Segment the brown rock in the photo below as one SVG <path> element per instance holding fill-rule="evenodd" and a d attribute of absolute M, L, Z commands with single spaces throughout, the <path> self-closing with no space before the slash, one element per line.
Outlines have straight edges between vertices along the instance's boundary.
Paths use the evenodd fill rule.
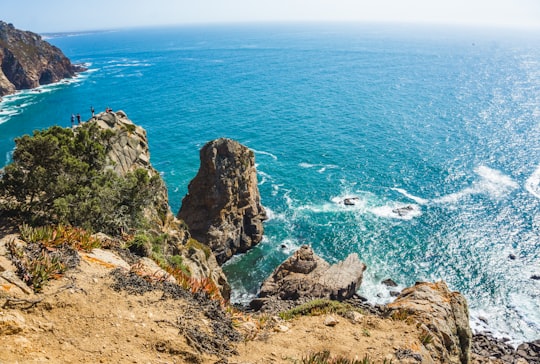
<path fill-rule="evenodd" d="M 61 50 L 45 41 L 37 34 L 31 32 L 18 30 L 13 25 L 0 21 L 0 96 L 12 93 L 17 90 L 34 88 L 39 86 L 57 82 L 65 78 L 73 77 L 76 73 L 84 70 L 84 67 L 73 65 Z"/>
<path fill-rule="evenodd" d="M 342 300 L 350 297 L 359 289 L 366 266 L 359 260 L 357 255 L 353 253 L 344 260 L 331 266 L 321 258 L 317 256 L 309 246 L 304 245 L 276 269 L 273 273 L 262 285 L 259 297 L 277 297 L 282 300 L 297 300 L 301 298 L 324 298 Z"/>
<path fill-rule="evenodd" d="M 235 254 L 245 252 L 261 241 L 263 234 L 263 227 L 262 223 L 266 218 L 266 213 L 260 202 L 254 156 L 253 152 L 246 147 L 233 140 L 222 138 L 207 143 L 201 150 L 200 155 L 201 164 L 197 176 L 189 183 L 188 194 L 184 197 L 178 217 L 186 222 L 193 237 L 211 248 L 214 253 L 219 264 L 222 264 Z"/>
<path fill-rule="evenodd" d="M 395 301 L 386 306 L 393 312 L 397 311 L 417 321 L 423 329 L 426 347 L 432 352 L 432 356 L 442 363 L 458 363 L 463 364 L 470 363 L 470 352 L 472 335 L 469 323 L 469 315 L 468 308 L 465 298 L 458 292 L 451 292 L 443 281 L 435 283 L 418 283 L 414 286 L 404 289 Z"/>

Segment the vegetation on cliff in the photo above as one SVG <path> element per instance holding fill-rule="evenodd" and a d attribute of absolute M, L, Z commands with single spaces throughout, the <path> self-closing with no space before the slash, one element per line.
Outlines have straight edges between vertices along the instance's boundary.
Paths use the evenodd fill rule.
<path fill-rule="evenodd" d="M 34 225 L 64 223 L 114 235 L 144 226 L 146 222 L 142 211 L 161 186 L 158 175 L 150 177 L 146 170 L 140 168 L 123 176 L 118 175 L 108 168 L 107 153 L 113 133 L 99 128 L 95 123 L 86 123 L 75 130 L 54 126 L 46 130 L 34 132 L 33 136 L 26 135 L 16 140 L 16 148 L 13 155 L 13 163 L 5 167 L 0 182 L 0 211 Z"/>

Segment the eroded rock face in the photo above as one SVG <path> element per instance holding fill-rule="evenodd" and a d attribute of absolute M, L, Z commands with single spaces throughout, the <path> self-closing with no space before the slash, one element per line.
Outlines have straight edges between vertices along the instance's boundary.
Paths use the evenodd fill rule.
<path fill-rule="evenodd" d="M 441 281 L 436 283 L 418 283 L 414 286 L 404 289 L 395 301 L 387 305 L 390 310 L 408 318 L 412 318 L 420 324 L 425 334 L 425 346 L 440 363 L 450 363 L 463 364 L 470 363 L 470 352 L 472 335 L 469 323 L 469 313 L 466 299 L 458 292 L 451 292 L 445 283 Z"/>
<path fill-rule="evenodd" d="M 206 144 L 200 151 L 201 164 L 197 176 L 189 183 L 188 194 L 184 197 L 178 217 L 186 222 L 193 237 L 211 248 L 214 253 L 219 264 L 222 264 L 235 254 L 244 252 L 260 242 L 263 235 L 263 222 L 266 218 L 266 213 L 260 202 L 254 156 L 253 152 L 246 147 L 230 139 L 220 138 Z"/>
<path fill-rule="evenodd" d="M 0 96 L 12 93 L 17 90 L 34 88 L 39 86 L 57 82 L 65 78 L 73 77 L 76 73 L 84 70 L 82 66 L 73 65 L 61 50 L 45 41 L 37 34 L 31 32 L 18 30 L 13 25 L 0 21 Z"/>
<path fill-rule="evenodd" d="M 304 245 L 276 269 L 272 274 L 262 285 L 259 295 L 260 299 L 251 306 L 264 305 L 264 299 L 275 298 L 282 300 L 297 300 L 307 298 L 324 298 L 338 300 L 343 300 L 351 297 L 359 289 L 366 267 L 359 259 L 356 253 L 351 254 L 343 261 L 331 265 L 315 254 L 310 246 Z"/>
<path fill-rule="evenodd" d="M 139 168 L 143 168 L 147 170 L 151 176 L 159 174 L 150 164 L 150 155 L 148 145 L 147 133 L 143 128 L 133 123 L 122 110 L 117 112 L 102 112 L 91 118 L 88 122 L 96 122 L 101 129 L 105 130 L 109 130 L 115 134 L 110 144 L 108 155 L 111 161 L 111 167 L 118 175 L 124 175 Z"/>

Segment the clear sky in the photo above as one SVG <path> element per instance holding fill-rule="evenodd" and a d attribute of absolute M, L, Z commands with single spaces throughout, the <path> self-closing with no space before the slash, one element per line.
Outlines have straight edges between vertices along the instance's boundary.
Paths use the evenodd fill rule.
<path fill-rule="evenodd" d="M 12 23 L 18 28 L 40 32 L 91 30 L 144 26 L 203 23 L 278 21 L 367 21 L 459 24 L 483 26 L 520 27 L 532 27 L 540 29 L 540 0 L 85 0 L 0 0 L 0 20 Z"/>

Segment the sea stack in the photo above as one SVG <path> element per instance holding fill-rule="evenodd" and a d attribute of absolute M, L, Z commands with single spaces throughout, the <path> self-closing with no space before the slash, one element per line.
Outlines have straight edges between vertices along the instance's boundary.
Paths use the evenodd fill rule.
<path fill-rule="evenodd" d="M 40 35 L 33 32 L 18 30 L 11 24 L 0 21 L 0 97 L 24 89 L 29 89 L 59 81 L 65 78 L 73 77 L 78 72 L 84 71 L 84 67 L 73 65 L 60 49 L 43 40 Z"/>
<path fill-rule="evenodd" d="M 263 234 L 263 222 L 266 218 L 266 213 L 260 202 L 260 196 L 258 188 L 254 154 L 251 150 L 237 142 L 230 139 L 220 138 L 206 144 L 200 151 L 200 168 L 197 174 L 188 187 L 188 194 L 184 197 L 178 217 L 186 222 L 193 237 L 211 248 L 219 264 L 223 264 L 235 254 L 245 252 L 261 241 Z"/>

